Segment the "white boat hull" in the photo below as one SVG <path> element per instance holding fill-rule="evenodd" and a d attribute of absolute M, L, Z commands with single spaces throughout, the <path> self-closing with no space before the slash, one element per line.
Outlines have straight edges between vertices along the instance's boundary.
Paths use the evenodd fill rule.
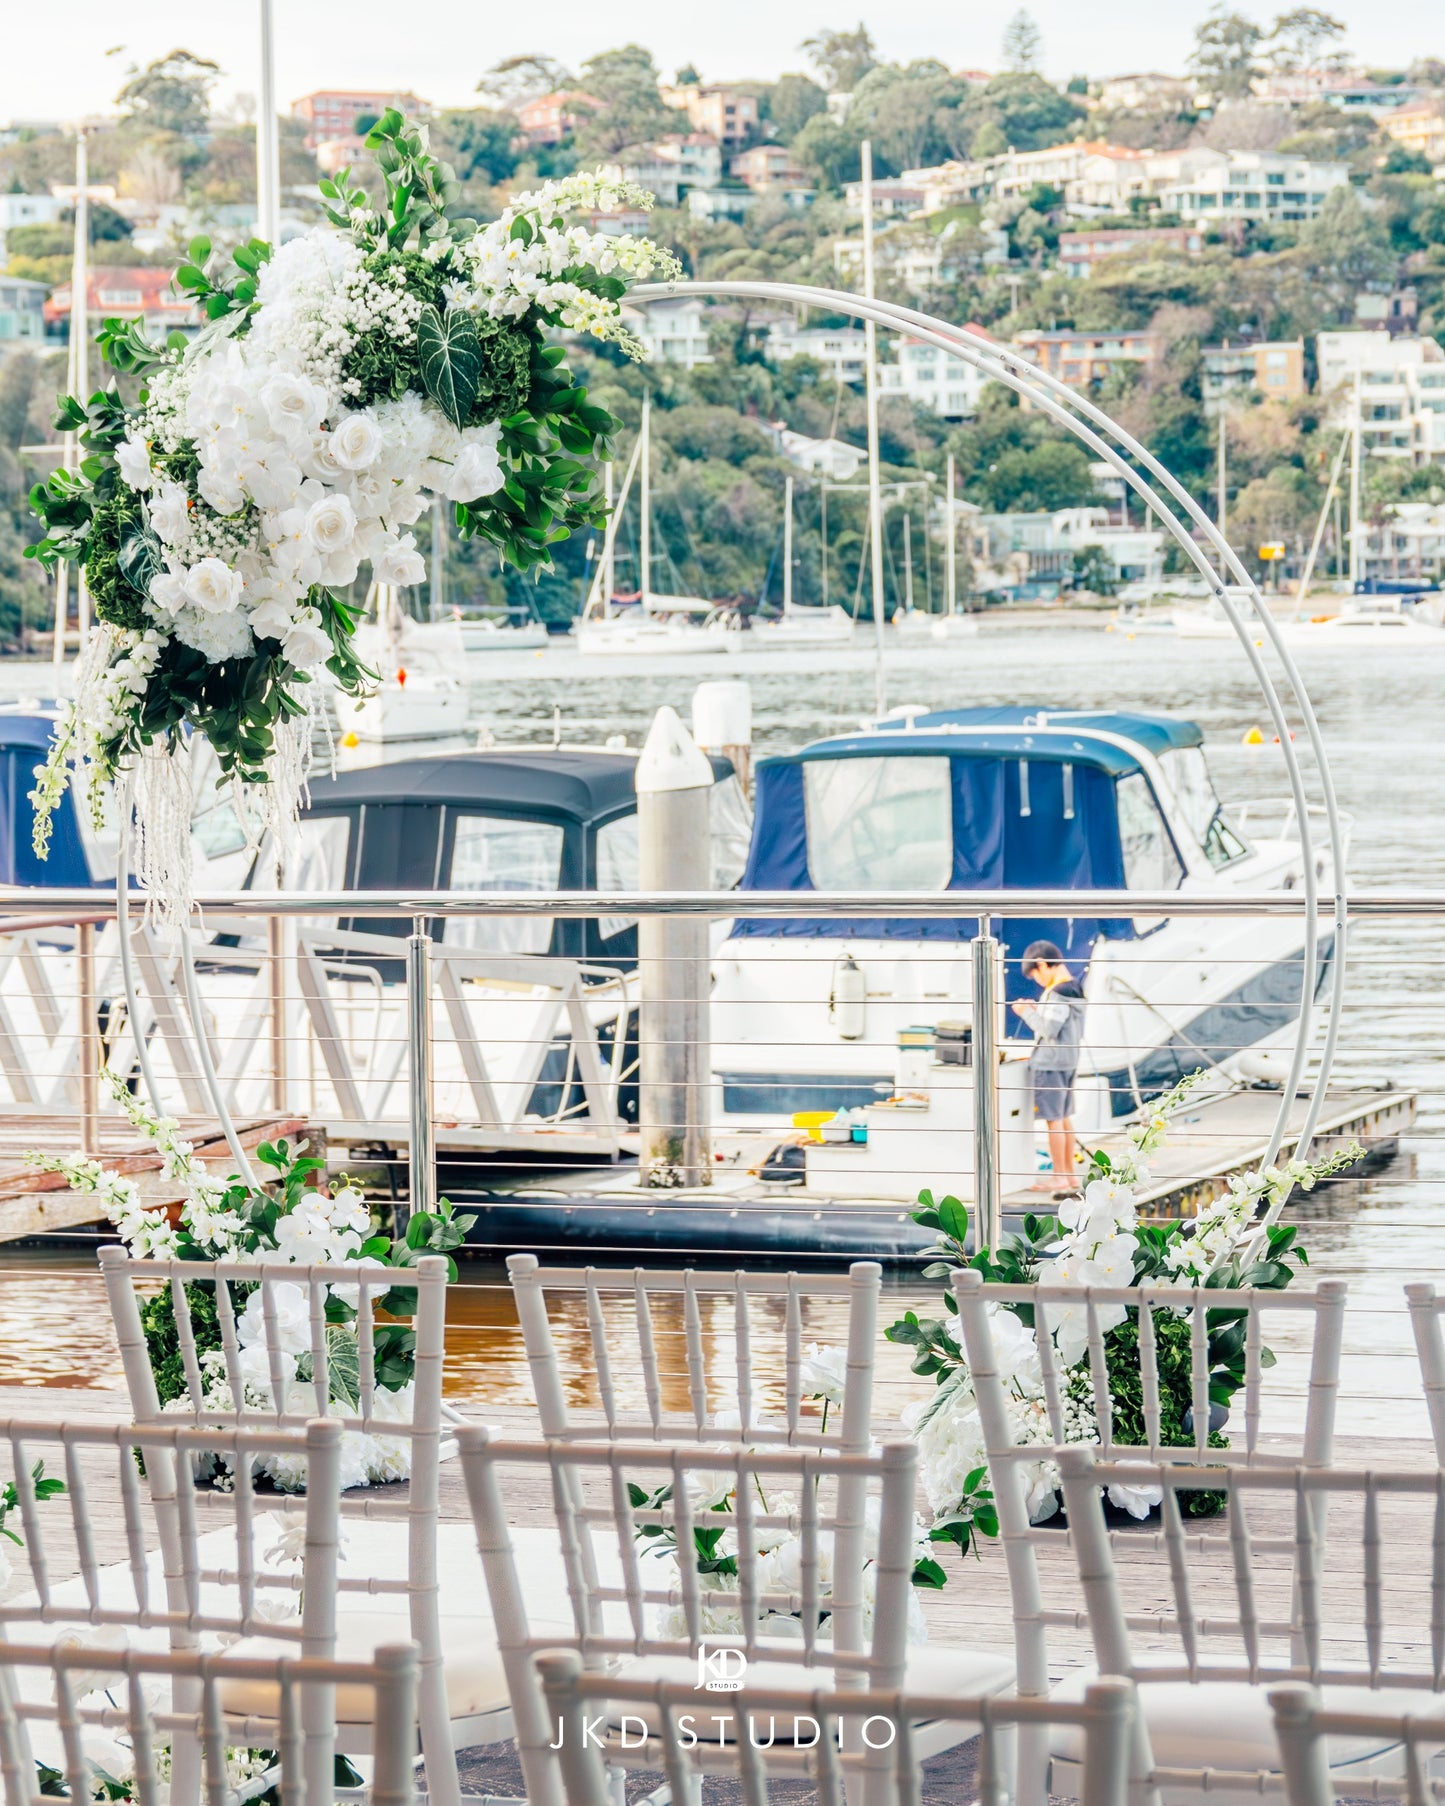
<path fill-rule="evenodd" d="M 469 654 L 486 652 L 532 650 L 544 647 L 549 637 L 546 627 L 542 622 L 531 622 L 524 625 L 500 625 L 485 621 L 471 621 L 464 619 L 458 621 L 463 648 Z"/>
<path fill-rule="evenodd" d="M 575 633 L 577 651 L 584 657 L 676 657 L 723 654 L 739 649 L 735 643 L 742 637 L 717 626 L 700 626 L 682 619 L 662 618 L 627 619 L 615 617 L 603 620 L 578 622 Z"/>
<path fill-rule="evenodd" d="M 343 732 L 353 732 L 358 739 L 372 743 L 434 740 L 465 734 L 469 718 L 469 701 L 464 686 L 453 681 L 420 675 L 408 678 L 404 684 L 393 679 L 385 681 L 373 695 L 357 700 L 338 698 L 338 719 Z"/>
<path fill-rule="evenodd" d="M 787 650 L 846 646 L 852 642 L 855 624 L 852 616 L 838 605 L 825 608 L 797 608 L 777 620 L 754 620 L 747 636 L 747 645 L 750 650 Z"/>
<path fill-rule="evenodd" d="M 887 630 L 897 645 L 925 645 L 946 643 L 975 636 L 979 630 L 978 623 L 969 615 L 934 615 L 916 611 L 911 614 L 894 617 Z"/>

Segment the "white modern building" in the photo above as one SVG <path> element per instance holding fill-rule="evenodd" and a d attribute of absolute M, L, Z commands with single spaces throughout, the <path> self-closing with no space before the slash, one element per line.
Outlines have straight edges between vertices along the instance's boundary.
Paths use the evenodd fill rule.
<path fill-rule="evenodd" d="M 1352 422 L 1358 393 L 1362 445 L 1367 455 L 1406 458 L 1419 465 L 1445 459 L 1445 351 L 1434 338 L 1390 334 L 1385 331 L 1344 331 L 1317 335 L 1316 346 L 1319 392 L 1328 401 L 1330 422 L 1340 428 Z"/>
<path fill-rule="evenodd" d="M 50 194 L 0 193 L 0 263 L 7 259 L 7 234 L 17 227 L 58 223 L 66 206 L 71 204 L 58 195 Z"/>
<path fill-rule="evenodd" d="M 45 338 L 44 304 L 49 292 L 48 284 L 0 274 L 0 344 L 27 344 L 39 347 Z"/>
<path fill-rule="evenodd" d="M 940 348 L 905 337 L 899 337 L 896 362 L 879 364 L 879 387 L 882 394 L 900 394 L 946 419 L 969 418 L 977 412 L 981 392 L 989 379 L 972 363 L 950 355 Z M 986 339 L 991 337 L 980 326 L 971 322 L 967 330 Z"/>
<path fill-rule="evenodd" d="M 779 363 L 801 356 L 812 358 L 825 365 L 836 382 L 862 383 L 865 379 L 865 332 L 861 326 L 838 328 L 806 327 L 793 322 L 775 321 L 770 326 L 763 344 L 764 354 L 770 362 Z"/>
<path fill-rule="evenodd" d="M 1163 209 L 1176 213 L 1185 221 L 1273 223 L 1303 222 L 1317 218 L 1331 190 L 1347 185 L 1350 171 L 1344 162 L 1322 162 L 1263 152 L 1219 152 L 1202 150 L 1180 153 L 1178 176 L 1160 183 L 1155 190 Z"/>
<path fill-rule="evenodd" d="M 819 439 L 788 429 L 777 422 L 772 431 L 779 450 L 788 460 L 809 473 L 822 476 L 837 482 L 850 482 L 866 462 L 867 455 L 864 449 L 834 437 Z"/>
<path fill-rule="evenodd" d="M 1109 560 L 1115 584 L 1161 582 L 1166 552 L 1163 532 L 1113 523 L 1106 507 L 1000 514 L 979 514 L 968 519 L 969 550 L 975 567 L 975 586 L 981 589 L 1008 589 L 1024 595 L 1047 596 L 1072 583 L 1076 554 L 1097 546 Z"/>
<path fill-rule="evenodd" d="M 1445 577 L 1445 505 L 1427 502 L 1395 503 L 1381 524 L 1363 523 L 1362 573 L 1365 577 L 1388 580 L 1440 580 Z"/>
<path fill-rule="evenodd" d="M 644 308 L 624 308 L 623 316 L 629 330 L 645 345 L 652 360 L 680 365 L 689 369 L 712 362 L 708 339 L 708 311 L 704 301 L 695 297 L 682 297 L 676 300 L 659 301 Z"/>

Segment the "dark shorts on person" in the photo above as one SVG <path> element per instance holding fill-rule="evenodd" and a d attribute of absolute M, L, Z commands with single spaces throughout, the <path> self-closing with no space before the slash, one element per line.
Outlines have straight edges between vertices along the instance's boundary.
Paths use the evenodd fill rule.
<path fill-rule="evenodd" d="M 1046 1122 L 1060 1122 L 1072 1116 L 1074 1105 L 1074 1091 L 1075 1073 L 1071 1071 L 1055 1071 L 1032 1069 L 1031 1074 L 1033 1098 L 1037 1115 Z"/>

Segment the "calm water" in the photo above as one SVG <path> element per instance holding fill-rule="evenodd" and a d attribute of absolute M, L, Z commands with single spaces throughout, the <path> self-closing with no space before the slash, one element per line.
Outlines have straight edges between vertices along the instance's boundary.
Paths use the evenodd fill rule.
<path fill-rule="evenodd" d="M 1406 1277 L 1445 1280 L 1445 986 L 1439 925 L 1382 923 L 1354 931 L 1341 1076 L 1360 1080 L 1385 1075 L 1420 1092 L 1419 1120 L 1399 1159 L 1370 1180 L 1335 1185 L 1297 1208 L 1317 1274 L 1348 1278 L 1352 1297 L 1342 1425 L 1361 1434 L 1424 1434 L 1424 1413 L 1408 1396 L 1419 1387 L 1399 1290 Z M 1052 626 L 985 633 L 961 646 L 889 656 L 888 701 L 937 707 L 1027 702 L 1060 708 L 1114 706 L 1179 711 L 1203 726 L 1218 786 L 1227 800 L 1281 796 L 1288 790 L 1279 747 L 1241 744 L 1251 726 L 1269 732 L 1267 716 L 1242 652 L 1227 643 L 1191 642 Z M 1350 873 L 1355 888 L 1445 888 L 1445 817 L 1439 775 L 1445 657 L 1380 647 L 1304 654 L 1303 669 L 1328 744 L 1341 805 L 1355 817 Z M 513 653 L 474 673 L 474 713 L 500 741 L 550 741 L 556 710 L 567 741 L 598 741 L 619 733 L 638 746 L 657 706 L 669 702 L 686 716 L 693 688 L 706 678 L 744 676 L 751 682 L 757 750 L 780 750 L 857 726 L 871 710 L 875 681 L 868 661 L 852 654 L 802 658 L 676 661 L 670 668 L 591 663 L 550 648 L 540 656 Z M 98 1286 L 75 1273 L 92 1259 L 77 1252 L 74 1263 L 48 1253 L 0 1256 L 0 1384 L 114 1384 L 119 1375 Z M 509 1300 L 490 1273 L 470 1268 L 452 1309 L 448 1368 L 455 1397 L 518 1403 L 529 1396 Z M 908 1385 L 890 1352 L 889 1383 L 901 1399 Z M 825 1341 L 837 1329 L 821 1313 L 808 1329 Z M 921 1296 L 901 1280 L 899 1304 Z M 63 1286 L 49 1277 L 63 1266 L 74 1276 Z"/>

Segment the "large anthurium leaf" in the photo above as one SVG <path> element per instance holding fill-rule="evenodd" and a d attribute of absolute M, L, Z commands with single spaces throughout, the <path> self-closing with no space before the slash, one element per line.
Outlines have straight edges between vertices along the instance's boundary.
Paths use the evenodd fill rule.
<path fill-rule="evenodd" d="M 417 323 L 417 343 L 422 377 L 427 393 L 458 428 L 466 424 L 478 391 L 482 367 L 481 342 L 473 319 L 462 309 L 452 309 L 443 314 L 430 304 L 423 311 Z"/>

